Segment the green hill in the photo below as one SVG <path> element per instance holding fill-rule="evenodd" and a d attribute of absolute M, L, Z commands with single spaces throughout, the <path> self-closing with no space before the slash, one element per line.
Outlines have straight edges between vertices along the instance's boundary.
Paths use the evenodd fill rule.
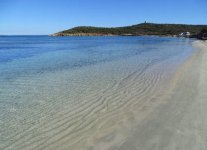
<path fill-rule="evenodd" d="M 99 27 L 83 26 L 72 28 L 73 29 L 66 30 L 53 34 L 53 36 L 94 36 L 113 35 L 122 35 L 120 36 L 129 35 L 133 36 L 146 35 L 154 35 L 167 36 L 171 36 L 178 35 L 183 32 L 190 32 L 192 36 L 193 35 L 198 35 L 203 29 L 207 29 L 207 25 L 195 25 L 175 24 L 163 24 L 145 23 L 141 23 L 143 24 L 139 24 L 130 26 L 123 27 L 107 28 Z"/>

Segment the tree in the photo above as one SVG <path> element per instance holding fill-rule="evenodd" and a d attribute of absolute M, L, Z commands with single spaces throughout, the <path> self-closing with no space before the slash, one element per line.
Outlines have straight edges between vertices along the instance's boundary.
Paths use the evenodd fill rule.
<path fill-rule="evenodd" d="M 200 39 L 205 39 L 206 41 L 207 37 L 207 29 L 205 28 L 203 28 L 199 34 L 198 37 Z"/>

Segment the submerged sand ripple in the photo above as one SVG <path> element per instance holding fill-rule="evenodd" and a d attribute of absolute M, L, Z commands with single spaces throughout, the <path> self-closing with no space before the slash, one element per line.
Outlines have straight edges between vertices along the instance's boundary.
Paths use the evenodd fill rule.
<path fill-rule="evenodd" d="M 69 76 L 74 80 L 73 76 L 88 74 L 79 72 L 72 74 L 64 71 L 55 79 L 55 74 L 45 74 L 39 78 L 27 77 L 17 79 L 14 83 L 18 86 L 28 86 L 29 90 L 24 93 L 33 94 L 41 89 L 35 89 L 35 85 L 43 90 L 41 95 L 48 95 L 48 99 L 63 99 L 72 98 L 68 96 L 76 97 L 76 101 L 62 104 L 66 107 L 55 108 L 58 113 L 51 114 L 50 110 L 43 110 L 48 113 L 47 117 L 40 118 L 39 122 L 10 137 L 10 141 L 5 141 L 3 149 L 75 149 L 94 150 L 98 149 L 102 150 L 109 149 L 131 150 L 140 149 L 145 150 L 155 149 L 159 150 L 170 149 L 206 149 L 206 131 L 207 119 L 205 116 L 205 112 L 207 89 L 205 82 L 207 75 L 207 71 L 205 68 L 207 60 L 206 45 L 200 42 L 193 43 L 199 49 L 194 54 L 181 65 L 175 73 L 173 69 L 166 72 L 166 63 L 170 66 L 170 62 L 173 58 L 166 60 L 155 59 L 154 61 L 149 61 L 145 67 L 122 75 L 122 80 L 115 81 L 112 74 L 106 86 L 102 84 L 101 79 L 105 81 L 105 77 L 94 82 L 99 86 L 89 89 L 84 87 L 91 83 L 89 79 L 95 79 L 97 69 L 100 74 L 104 71 L 110 72 L 110 70 L 102 70 L 102 72 L 98 68 L 94 68 L 94 78 L 81 78 L 82 80 L 73 81 L 71 87 L 76 88 L 76 83 L 83 83 L 80 93 L 83 93 L 78 96 L 74 93 L 67 94 L 59 91 L 67 89 L 68 85 L 64 87 L 61 81 L 67 81 Z M 44 90 L 62 94 L 52 98 L 53 95 L 45 94 Z M 40 105 L 46 109 L 49 105 L 39 101 L 36 108 Z M 51 108 L 56 105 L 57 101 L 53 101 L 49 107 Z M 15 88 L 17 93 L 22 90 Z M 38 118 L 42 111 L 36 114 Z M 52 85 L 45 88 L 44 85 Z M 102 65 L 112 65 L 110 63 Z M 135 61 L 132 57 L 131 61 Z M 106 66 L 102 68 L 110 68 Z M 86 79 L 86 82 L 81 81 Z"/>

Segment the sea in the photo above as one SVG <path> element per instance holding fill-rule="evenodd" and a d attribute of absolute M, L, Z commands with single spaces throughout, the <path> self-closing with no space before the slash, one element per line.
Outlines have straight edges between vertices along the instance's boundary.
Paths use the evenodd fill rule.
<path fill-rule="evenodd" d="M 81 37 L 61 37 L 39 36 L 0 36 L 0 149 L 10 149 L 14 150 L 31 149 L 45 149 L 52 145 L 57 146 L 58 144 L 74 142 L 84 138 L 93 134 L 93 129 L 101 122 L 103 117 L 116 112 L 121 111 L 137 103 L 146 101 L 150 97 L 156 98 L 156 92 L 166 86 L 177 70 L 195 51 L 191 43 L 195 40 L 184 38 L 148 36 L 123 36 Z"/>

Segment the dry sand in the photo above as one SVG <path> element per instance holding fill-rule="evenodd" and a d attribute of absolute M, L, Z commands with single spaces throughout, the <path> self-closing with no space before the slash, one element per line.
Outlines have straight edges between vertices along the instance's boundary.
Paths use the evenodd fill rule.
<path fill-rule="evenodd" d="M 109 116 L 105 116 L 101 124 L 93 130 L 92 136 L 87 137 L 87 141 L 83 140 L 75 144 L 71 148 L 73 149 L 104 150 L 108 149 L 113 150 L 207 150 L 207 81 L 207 44 L 201 41 L 197 41 L 192 44 L 198 49 L 195 54 L 184 63 L 178 70 L 168 86 L 156 96 L 152 97 L 146 98 L 144 103 L 139 103 L 130 107 L 128 107 L 120 112 Z"/>
<path fill-rule="evenodd" d="M 153 85 L 139 90 L 136 87 L 138 83 L 134 82 L 137 76 L 130 77 L 128 83 L 119 87 L 114 87 L 109 91 L 104 91 L 102 96 L 103 100 L 103 104 L 99 104 L 93 103 L 85 105 L 80 109 L 74 107 L 73 111 L 68 110 L 61 114 L 55 119 L 27 130 L 24 134 L 15 135 L 15 141 L 8 141 L 5 145 L 5 149 L 27 149 L 43 150 L 41 149 L 56 150 L 207 150 L 207 144 L 207 70 L 207 43 L 199 41 L 193 43 L 195 48 L 197 48 L 196 52 L 180 66 L 168 84 L 161 88 L 157 81 L 163 76 L 159 75 L 153 76 L 149 82 L 149 86 L 153 81 Z M 107 104 L 107 99 L 115 99 L 120 100 L 119 103 L 123 102 L 124 105 L 115 111 L 111 111 Z M 103 106 L 102 111 L 107 111 L 103 115 L 97 113 L 96 109 Z M 92 95 L 87 99 L 97 99 L 97 95 Z M 89 120 L 88 116 L 93 116 Z M 156 90 L 156 94 L 152 93 Z M 130 93 L 127 96 L 126 92 Z"/>
<path fill-rule="evenodd" d="M 197 41 L 193 43 L 198 50 L 184 65 L 180 67 L 175 77 L 172 81 L 171 85 L 172 85 L 166 98 L 159 101 L 166 101 L 159 105 L 156 110 L 154 110 L 152 114 L 148 115 L 137 127 L 133 134 L 124 141 L 117 149 L 122 150 L 185 150 L 207 150 L 207 83 L 207 43 Z"/>
<path fill-rule="evenodd" d="M 78 146 L 86 146 L 79 149 L 87 149 L 102 150 L 106 149 L 115 150 L 207 150 L 207 81 L 207 43 L 200 41 L 193 42 L 194 47 L 198 49 L 193 56 L 186 61 L 178 70 L 168 86 L 161 92 L 159 96 L 153 98 L 139 106 L 134 105 L 134 108 L 128 108 L 122 115 L 118 115 L 114 118 L 106 122 L 99 128 L 101 132 L 94 135 L 94 137 L 88 139 L 87 143 L 79 143 Z M 91 144 L 91 147 L 85 147 Z"/>

